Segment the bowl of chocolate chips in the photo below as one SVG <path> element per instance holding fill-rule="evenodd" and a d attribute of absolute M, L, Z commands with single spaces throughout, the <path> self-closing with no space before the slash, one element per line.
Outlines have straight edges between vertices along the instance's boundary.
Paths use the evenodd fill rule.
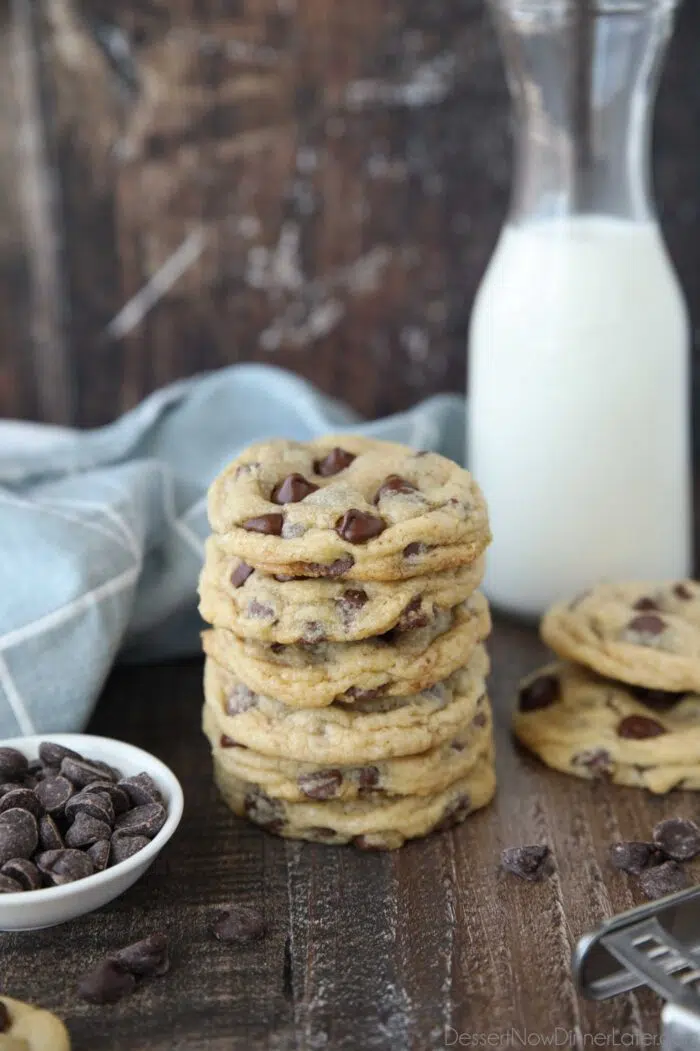
<path fill-rule="evenodd" d="M 129 889 L 147 870 L 178 827 L 183 812 L 183 793 L 177 778 L 162 761 L 135 746 L 111 739 L 77 733 L 17 738 L 0 742 L 0 930 L 26 930 L 54 926 L 99 908 Z"/>

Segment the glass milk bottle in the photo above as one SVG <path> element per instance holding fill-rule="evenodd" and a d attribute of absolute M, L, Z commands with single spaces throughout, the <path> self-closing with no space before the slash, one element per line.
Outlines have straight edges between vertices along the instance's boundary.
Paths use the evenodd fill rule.
<path fill-rule="evenodd" d="M 681 578 L 690 572 L 689 323 L 680 287 L 659 232 L 650 187 L 650 129 L 656 84 L 676 5 L 670 0 L 489 0 L 498 25 L 514 107 L 516 167 L 511 211 L 473 306 L 469 340 L 468 461 L 488 500 L 494 539 L 489 555 L 485 590 L 495 605 L 522 615 L 539 615 L 555 600 L 576 594 L 599 580 Z"/>

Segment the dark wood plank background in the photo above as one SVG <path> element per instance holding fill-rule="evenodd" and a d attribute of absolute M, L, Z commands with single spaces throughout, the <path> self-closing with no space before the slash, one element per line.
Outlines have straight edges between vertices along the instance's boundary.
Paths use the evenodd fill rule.
<path fill-rule="evenodd" d="M 499 622 L 491 644 L 499 790 L 495 803 L 458 829 L 384 854 L 281 841 L 234 817 L 218 799 L 212 783 L 207 743 L 199 731 L 202 665 L 197 661 L 115 671 L 90 730 L 124 738 L 160 755 L 181 777 L 187 802 L 179 833 L 142 881 L 115 903 L 66 927 L 29 934 L 0 935 L 0 989 L 55 1010 L 69 1023 L 75 1051 L 438 1051 L 460 1034 L 492 1034 L 501 1047 L 544 1046 L 543 1037 L 581 1051 L 618 1033 L 616 1046 L 650 1047 L 659 1025 L 660 1000 L 646 990 L 595 1005 L 578 999 L 570 976 L 570 954 L 576 939 L 606 917 L 643 901 L 630 879 L 610 868 L 606 850 L 613 839 L 646 837 L 661 817 L 697 814 L 697 795 L 682 792 L 660 799 L 643 792 L 578 781 L 548 770 L 516 750 L 509 735 L 509 720 L 518 678 L 541 663 L 545 652 L 529 629 Z M 75 984 L 80 974 L 110 950 L 157 929 L 167 930 L 173 947 L 173 970 L 116 1007 L 98 1008 L 75 1001 Z M 271 931 L 265 940 L 245 950 L 221 946 L 207 931 L 217 907 L 234 900 L 263 910 Z M 542 885 L 527 884 L 497 872 L 500 849 L 525 842 L 548 842 L 557 857 L 557 875 Z M 518 1045 L 511 1031 L 531 1035 L 531 1043 Z"/>
<path fill-rule="evenodd" d="M 501 64 L 482 0 L 74 0 L 8 0 L 0 6 L 0 414 L 93 426 L 108 421 L 162 383 L 198 370 L 254 358 L 290 367 L 370 415 L 397 410 L 434 391 L 465 387 L 465 338 L 471 301 L 506 210 L 510 167 L 507 102 Z M 656 163 L 659 205 L 667 238 L 700 325 L 700 77 L 700 4 L 686 0 L 666 68 L 658 109 Z M 140 310 L 121 312 L 145 288 L 150 290 Z"/>

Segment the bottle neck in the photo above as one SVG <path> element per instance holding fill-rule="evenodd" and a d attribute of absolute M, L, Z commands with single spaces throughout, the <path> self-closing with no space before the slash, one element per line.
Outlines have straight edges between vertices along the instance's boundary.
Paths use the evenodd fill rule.
<path fill-rule="evenodd" d="M 675 0 L 490 0 L 497 19 L 513 102 L 515 125 L 515 173 L 510 222 L 593 214 L 650 222 L 655 218 L 650 172 L 650 141 L 654 98 L 667 43 L 672 30 Z"/>

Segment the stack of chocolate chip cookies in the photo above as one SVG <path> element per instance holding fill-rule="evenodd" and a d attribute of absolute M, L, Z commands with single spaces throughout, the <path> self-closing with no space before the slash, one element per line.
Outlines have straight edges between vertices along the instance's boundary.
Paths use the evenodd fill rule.
<path fill-rule="evenodd" d="M 212 628 L 202 636 L 206 654 L 204 728 L 212 747 L 216 783 L 231 809 L 274 832 L 288 837 L 382 849 L 460 821 L 490 800 L 495 790 L 490 708 L 484 682 L 490 666 L 483 643 L 491 628 L 487 603 L 478 590 L 490 533 L 483 497 L 468 473 L 438 454 L 415 452 L 401 445 L 355 436 L 342 436 L 303 443 L 278 439 L 250 447 L 216 478 L 209 492 L 210 536 L 200 583 L 200 612 Z"/>
<path fill-rule="evenodd" d="M 585 778 L 606 778 L 617 784 L 639 786 L 661 794 L 676 788 L 700 790 L 700 584 L 693 582 L 603 584 L 572 601 L 554 606 L 542 620 L 541 635 L 562 660 L 540 670 L 522 683 L 514 723 L 515 736 L 549 766 Z"/>

